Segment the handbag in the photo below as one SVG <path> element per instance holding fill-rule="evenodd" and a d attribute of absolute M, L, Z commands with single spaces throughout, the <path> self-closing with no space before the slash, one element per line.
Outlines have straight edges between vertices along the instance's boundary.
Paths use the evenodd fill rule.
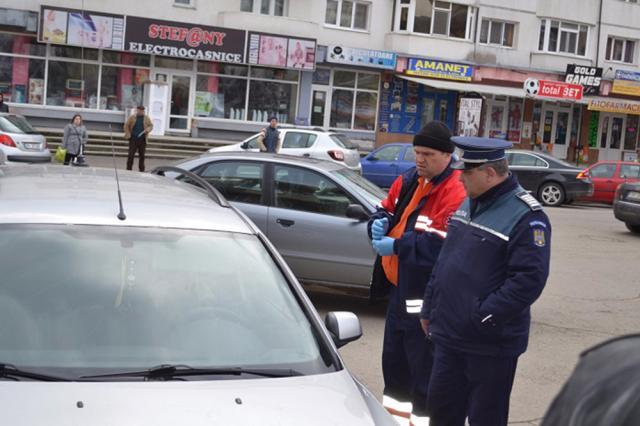
<path fill-rule="evenodd" d="M 55 161 L 59 162 L 60 163 L 64 163 L 66 157 L 67 151 L 67 149 L 63 148 L 61 147 L 63 146 L 58 146 L 55 152 L 54 157 Z"/>

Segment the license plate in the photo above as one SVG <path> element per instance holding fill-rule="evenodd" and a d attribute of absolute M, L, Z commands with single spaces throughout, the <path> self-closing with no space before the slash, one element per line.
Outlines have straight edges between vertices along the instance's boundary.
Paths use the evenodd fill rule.
<path fill-rule="evenodd" d="M 40 148 L 40 144 L 38 143 L 24 143 L 25 148 L 30 149 L 38 149 Z"/>
<path fill-rule="evenodd" d="M 640 192 L 631 191 L 626 194 L 626 198 L 627 200 L 640 202 Z"/>

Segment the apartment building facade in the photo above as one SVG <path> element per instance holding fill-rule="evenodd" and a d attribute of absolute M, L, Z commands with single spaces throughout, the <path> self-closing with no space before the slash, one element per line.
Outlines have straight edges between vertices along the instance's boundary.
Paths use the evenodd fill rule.
<path fill-rule="evenodd" d="M 13 110 L 29 117 L 37 126 L 56 127 L 79 111 L 93 129 L 119 129 L 132 107 L 143 102 L 156 117 L 160 133 L 236 140 L 262 127 L 269 116 L 277 116 L 282 123 L 338 129 L 355 139 L 375 140 L 377 144 L 410 140 L 423 124 L 432 119 L 444 120 L 457 134 L 475 134 L 507 139 L 522 148 L 547 150 L 560 158 L 593 162 L 598 159 L 637 158 L 640 109 L 639 26 L 640 4 L 632 0 L 452 0 L 232 0 L 220 3 L 203 0 L 163 0 L 156 2 L 81 0 L 4 0 L 0 6 L 0 88 Z M 524 90 L 525 81 L 582 82 L 584 95 L 552 98 Z"/>

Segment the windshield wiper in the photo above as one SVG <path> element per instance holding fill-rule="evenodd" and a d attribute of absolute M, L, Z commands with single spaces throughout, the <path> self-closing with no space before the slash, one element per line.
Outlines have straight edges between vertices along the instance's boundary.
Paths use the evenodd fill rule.
<path fill-rule="evenodd" d="M 96 379 L 107 378 L 130 377 L 142 377 L 148 380 L 169 380 L 175 377 L 196 376 L 231 375 L 235 375 L 239 376 L 245 374 L 271 378 L 299 376 L 303 374 L 292 369 L 272 368 L 245 368 L 239 367 L 217 368 L 195 368 L 187 365 L 173 364 L 163 364 L 146 370 L 119 372 L 106 374 L 81 376 L 77 379 Z"/>
<path fill-rule="evenodd" d="M 16 380 L 20 378 L 26 378 L 38 381 L 49 381 L 53 382 L 58 381 L 70 381 L 70 379 L 60 377 L 56 376 L 32 372 L 31 371 L 19 369 L 19 368 L 12 364 L 0 363 L 0 378 L 6 378 Z"/>

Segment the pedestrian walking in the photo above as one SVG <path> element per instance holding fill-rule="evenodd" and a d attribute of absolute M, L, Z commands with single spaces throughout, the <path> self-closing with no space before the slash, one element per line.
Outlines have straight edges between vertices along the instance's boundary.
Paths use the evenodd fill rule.
<path fill-rule="evenodd" d="M 71 122 L 66 125 L 64 129 L 62 142 L 61 145 L 66 151 L 64 161 L 64 165 L 68 165 L 75 160 L 81 154 L 88 139 L 88 134 L 82 120 L 82 116 L 79 114 L 75 114 L 72 118 Z"/>
<path fill-rule="evenodd" d="M 9 113 L 9 109 L 8 105 L 4 102 L 4 95 L 1 91 L 0 93 L 0 113 Z"/>
<path fill-rule="evenodd" d="M 466 416 L 471 426 L 506 426 L 508 421 L 509 401 L 518 358 L 527 348 L 530 323 L 530 306 L 540 295 L 545 285 L 549 271 L 551 226 L 540 204 L 520 186 L 515 176 L 510 174 L 504 150 L 512 145 L 504 140 L 474 137 L 455 137 L 451 139 L 463 152 L 461 159 L 453 167 L 462 170 L 461 178 L 468 197 L 451 218 L 447 236 L 425 293 L 421 315 L 422 326 L 434 344 L 434 361 L 428 392 L 428 408 L 432 426 L 464 426 Z"/>
<path fill-rule="evenodd" d="M 129 145 L 127 163 L 127 170 L 132 170 L 134 160 L 136 151 L 138 154 L 138 164 L 140 173 L 145 171 L 145 155 L 148 136 L 154 127 L 149 116 L 145 114 L 145 109 L 144 105 L 139 105 L 136 110 L 136 113 L 129 116 L 125 123 L 124 127 L 125 139 L 129 139 Z"/>
<path fill-rule="evenodd" d="M 442 122 L 431 121 L 413 138 L 416 166 L 397 178 L 392 185 L 386 198 L 382 203 L 382 209 L 373 215 L 369 223 L 373 247 L 380 257 L 375 264 L 371 292 L 373 298 L 385 291 L 391 291 L 386 316 L 382 360 L 384 381 L 383 406 L 401 422 L 410 422 L 415 426 L 429 423 L 426 406 L 428 383 L 432 363 L 431 350 L 420 324 L 419 315 L 426 286 L 446 235 L 448 219 L 460 205 L 466 195 L 459 179 L 460 172 L 451 168 L 454 145 L 450 140 L 451 132 Z"/>
<path fill-rule="evenodd" d="M 257 140 L 259 148 L 261 152 L 276 153 L 280 151 L 282 143 L 280 132 L 277 128 L 278 122 L 277 118 L 275 116 L 271 116 L 269 119 L 270 126 L 266 127 L 261 130 Z"/>

